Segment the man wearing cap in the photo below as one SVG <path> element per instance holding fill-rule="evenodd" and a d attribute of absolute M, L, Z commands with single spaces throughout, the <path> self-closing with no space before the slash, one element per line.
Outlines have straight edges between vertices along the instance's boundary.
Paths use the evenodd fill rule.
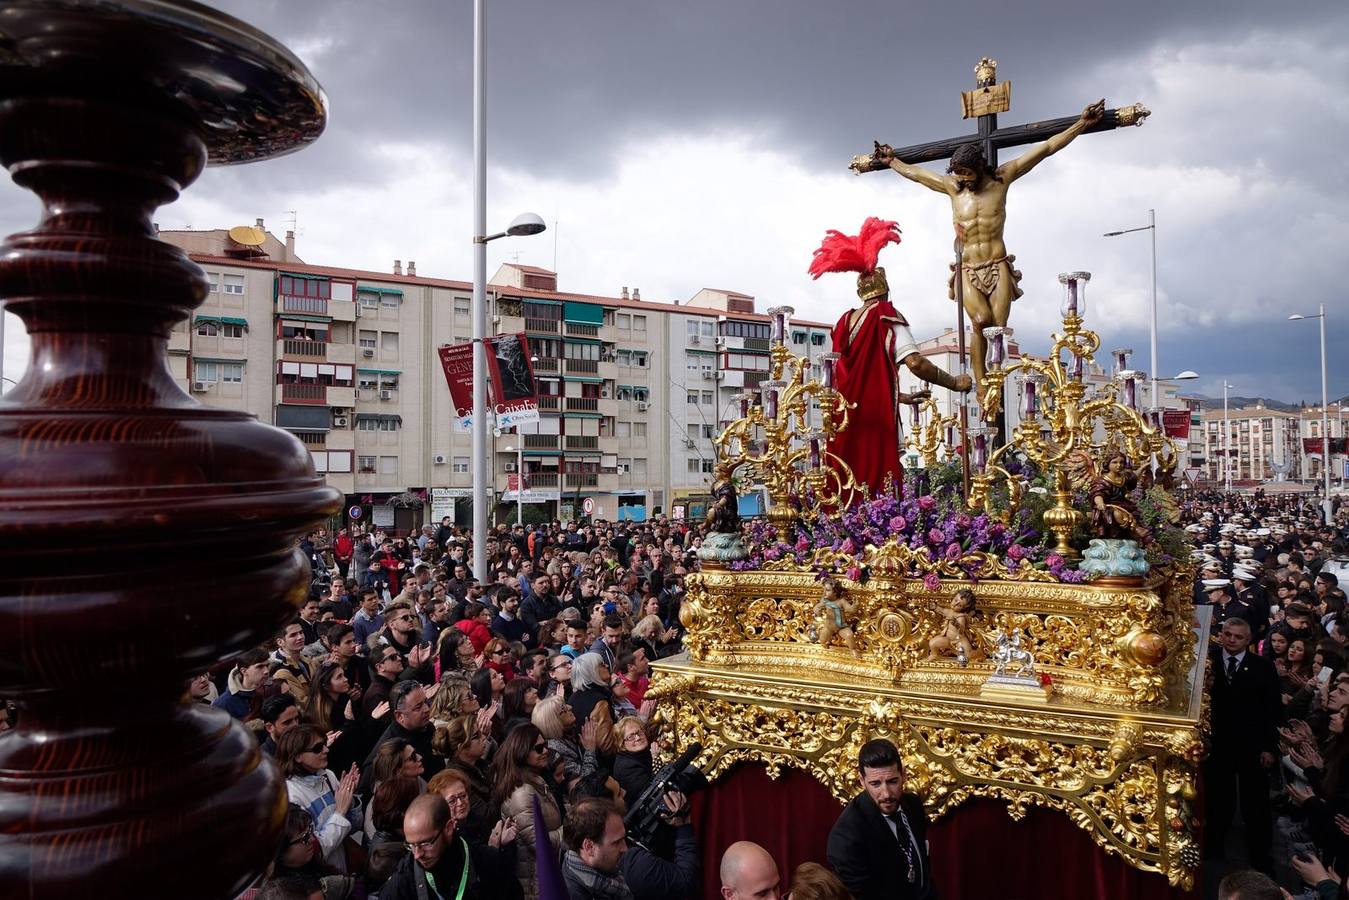
<path fill-rule="evenodd" d="M 1258 573 L 1253 564 L 1240 564 L 1234 567 L 1234 575 L 1237 602 L 1243 603 L 1252 611 L 1251 620 L 1254 640 L 1258 642 L 1263 639 L 1268 629 L 1270 614 L 1268 597 L 1258 581 Z"/>
<path fill-rule="evenodd" d="M 1213 624 L 1215 628 L 1230 619 L 1239 618 L 1243 620 L 1251 633 L 1255 632 L 1254 614 L 1249 605 L 1234 598 L 1231 589 L 1231 580 L 1224 578 L 1204 579 L 1203 584 L 1207 594 L 1207 602 L 1213 606 Z"/>

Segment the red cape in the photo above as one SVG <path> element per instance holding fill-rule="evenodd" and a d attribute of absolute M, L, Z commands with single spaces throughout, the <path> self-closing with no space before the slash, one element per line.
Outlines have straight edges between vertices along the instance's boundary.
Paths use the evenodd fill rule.
<path fill-rule="evenodd" d="M 827 449 L 850 466 L 856 482 L 866 484 L 872 494 L 883 491 L 887 475 L 891 476 L 897 492 L 902 488 L 902 468 L 899 454 L 895 402 L 897 371 L 893 355 L 891 323 L 904 321 L 887 298 L 870 304 L 856 330 L 849 327 L 850 312 L 843 315 L 833 329 L 833 351 L 841 355 L 835 364 L 834 387 L 856 408 L 849 411 L 849 426 L 835 437 Z"/>

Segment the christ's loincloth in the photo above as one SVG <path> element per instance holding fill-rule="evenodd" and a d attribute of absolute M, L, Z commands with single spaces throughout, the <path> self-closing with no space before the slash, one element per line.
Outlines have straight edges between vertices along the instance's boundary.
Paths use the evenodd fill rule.
<path fill-rule="evenodd" d="M 1008 279 L 1012 287 L 1011 300 L 1015 300 L 1025 292 L 1018 285 L 1023 274 L 1010 265 L 1015 261 L 1015 255 L 1008 255 L 997 259 L 977 264 L 962 263 L 961 267 L 970 284 L 986 297 L 992 298 L 1003 278 Z M 950 263 L 951 275 L 948 282 L 948 295 L 953 301 L 956 297 L 956 264 Z"/>

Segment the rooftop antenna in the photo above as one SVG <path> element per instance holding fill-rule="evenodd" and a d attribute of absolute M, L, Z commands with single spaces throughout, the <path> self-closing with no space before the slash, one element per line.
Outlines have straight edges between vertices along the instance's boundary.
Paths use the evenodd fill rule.
<path fill-rule="evenodd" d="M 289 230 L 296 233 L 297 237 L 301 233 L 298 228 L 298 214 L 297 210 L 286 210 L 284 213 L 284 219 L 289 226 Z"/>

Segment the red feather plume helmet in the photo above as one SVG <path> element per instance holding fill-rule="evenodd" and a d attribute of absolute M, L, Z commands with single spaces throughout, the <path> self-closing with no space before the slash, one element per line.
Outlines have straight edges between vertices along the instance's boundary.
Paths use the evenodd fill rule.
<path fill-rule="evenodd" d="M 864 222 L 857 236 L 846 235 L 836 230 L 829 230 L 820 247 L 815 250 L 809 272 L 815 280 L 827 272 L 858 272 L 858 296 L 864 301 L 889 293 L 884 268 L 877 266 L 878 253 L 887 244 L 901 242 L 900 231 L 896 222 L 869 217 Z"/>

